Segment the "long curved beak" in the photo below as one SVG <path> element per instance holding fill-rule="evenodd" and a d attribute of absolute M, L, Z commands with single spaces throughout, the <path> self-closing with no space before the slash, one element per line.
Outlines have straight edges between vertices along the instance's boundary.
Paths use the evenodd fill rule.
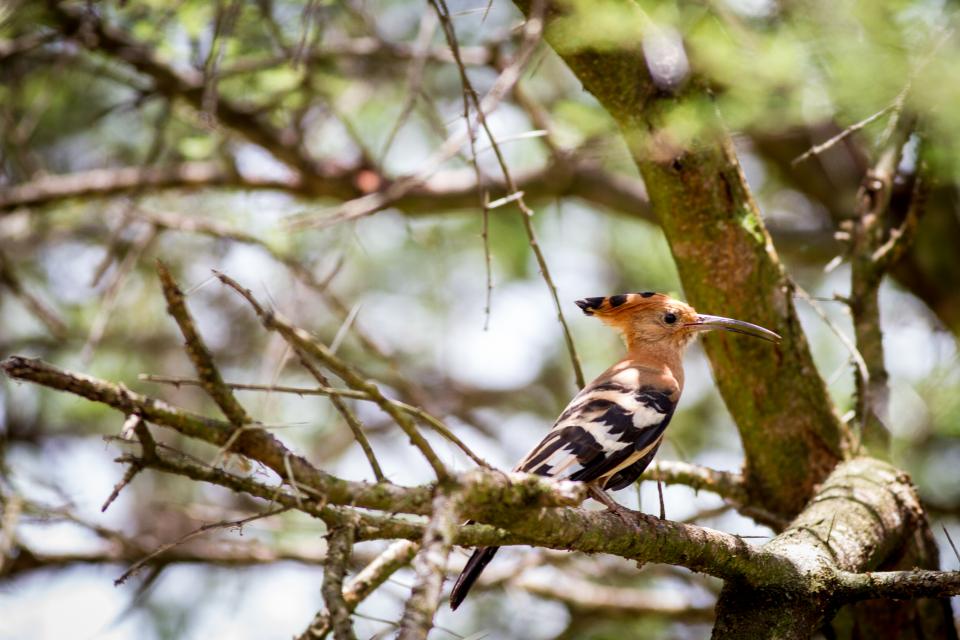
<path fill-rule="evenodd" d="M 754 324 L 724 317 L 703 314 L 699 314 L 697 321 L 686 325 L 689 330 L 696 331 L 723 330 L 746 335 L 777 343 L 782 340 L 781 336 L 774 332 Z"/>

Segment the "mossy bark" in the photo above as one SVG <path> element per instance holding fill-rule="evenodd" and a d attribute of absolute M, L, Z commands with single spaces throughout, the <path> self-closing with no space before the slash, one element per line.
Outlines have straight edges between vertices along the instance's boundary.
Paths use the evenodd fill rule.
<path fill-rule="evenodd" d="M 719 599 L 713 637 L 718 640 L 808 638 L 831 621 L 838 608 L 845 604 L 839 585 L 844 573 L 905 568 L 937 558 L 918 496 L 908 476 L 887 463 L 873 458 L 861 458 L 839 465 L 820 488 L 808 506 L 786 530 L 763 547 L 763 552 L 789 559 L 795 570 L 793 579 L 784 580 L 782 570 L 768 584 L 727 581 Z M 838 619 L 831 637 L 854 638 L 896 638 L 956 640 L 956 634 L 947 600 L 922 599 L 908 604 L 886 600 L 867 600 L 854 605 Z"/>

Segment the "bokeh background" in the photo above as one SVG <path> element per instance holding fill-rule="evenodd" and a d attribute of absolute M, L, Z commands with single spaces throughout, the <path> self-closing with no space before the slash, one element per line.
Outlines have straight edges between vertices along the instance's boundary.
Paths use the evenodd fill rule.
<path fill-rule="evenodd" d="M 507 203 L 482 215 L 479 192 L 494 200 L 506 193 L 489 141 L 482 135 L 439 166 L 421 196 L 353 221 L 292 229 L 291 215 L 319 221 L 342 213 L 341 204 L 422 169 L 445 140 L 465 130 L 460 76 L 428 4 L 413 1 L 103 2 L 89 5 L 98 18 L 203 92 L 199 100 L 164 84 L 155 68 L 137 64 L 89 26 L 64 19 L 87 4 L 22 1 L 0 6 L 0 356 L 23 354 L 114 381 L 195 411 L 216 414 L 200 390 L 142 381 L 143 374 L 193 377 L 153 269 L 158 257 L 171 266 L 228 381 L 311 386 L 282 341 L 264 331 L 245 305 L 211 277 L 211 268 L 225 272 L 323 339 L 390 391 L 439 415 L 478 454 L 506 470 L 538 440 L 577 389 L 556 313 L 515 207 Z M 830 327 L 805 299 L 797 302 L 820 372 L 842 410 L 852 409 L 852 357 L 834 332 L 853 334 L 846 308 L 833 298 L 849 291 L 850 273 L 837 234 L 852 215 L 856 190 L 893 112 L 922 122 L 902 161 L 898 192 L 908 191 L 921 165 L 932 184 L 914 247 L 881 290 L 882 318 L 891 384 L 892 462 L 910 472 L 929 508 L 945 568 L 959 567 L 942 527 L 960 534 L 960 379 L 955 338 L 960 327 L 960 215 L 957 187 L 960 134 L 957 17 L 952 4 L 928 0 L 809 2 L 706 0 L 702 2 L 640 2 L 657 28 L 655 58 L 665 77 L 710 87 L 710 102 L 685 104 L 669 116 L 677 136 L 702 134 L 704 110 L 718 110 L 734 138 L 746 174 L 788 272 L 829 318 Z M 122 416 L 83 400 L 2 379 L 0 383 L 0 552 L 0 638 L 268 638 L 298 634 L 321 606 L 323 524 L 292 513 L 195 538 L 117 588 L 112 583 L 134 559 L 209 522 L 250 514 L 254 502 L 185 479 L 142 473 L 104 514 L 99 508 L 125 470 L 117 463 Z M 683 296 L 669 248 L 643 198 L 643 186 L 611 121 L 545 44 L 538 45 L 513 91 L 488 118 L 512 173 L 526 181 L 534 226 L 589 380 L 622 352 L 617 337 L 572 305 L 577 298 L 646 289 Z M 484 586 L 456 615 L 442 607 L 432 637 L 549 638 L 706 638 L 717 583 L 668 567 L 637 569 L 624 561 L 520 549 L 500 554 Z M 324 397 L 239 392 L 247 409 L 299 453 L 344 478 L 371 479 L 368 465 L 339 415 Z M 659 456 L 737 471 L 742 459 L 737 432 L 715 390 L 707 360 L 696 346 L 687 357 L 687 387 Z M 464 0 L 448 3 L 471 79 L 482 96 L 519 48 L 523 23 L 512 3 Z M 573 578 L 648 589 L 678 611 L 634 620 L 607 612 L 576 612 L 543 587 Z M 92 185 L 91 170 L 213 167 L 223 179 L 125 189 L 57 192 L 46 177 L 74 175 Z M 298 148 L 343 188 L 316 196 L 277 148 L 218 116 L 223 104 L 242 105 L 257 120 L 293 134 Z M 358 403 L 387 477 L 402 484 L 430 481 L 430 471 L 384 414 Z M 674 486 L 665 490 L 667 515 L 762 540 L 771 532 L 725 508 L 719 498 Z M 399 617 L 412 577 L 402 571 L 357 610 L 359 637 L 385 637 Z M 624 505 L 657 512 L 656 486 L 650 483 L 615 495 Z M 618 32 L 615 17 L 599 15 L 590 30 L 601 43 L 640 36 Z M 793 165 L 806 150 L 873 116 L 877 117 L 821 153 Z M 461 471 L 473 463 L 430 432 L 446 463 Z M 164 436 L 209 460 L 215 452 Z M 383 545 L 363 543 L 358 563 Z M 487 308 L 487 253 L 493 287 Z M 579 184 L 569 174 L 598 176 Z"/>

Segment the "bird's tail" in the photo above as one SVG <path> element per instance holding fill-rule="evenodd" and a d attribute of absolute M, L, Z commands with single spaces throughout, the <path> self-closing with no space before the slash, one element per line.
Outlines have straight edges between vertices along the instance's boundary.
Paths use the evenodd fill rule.
<path fill-rule="evenodd" d="M 450 606 L 453 611 L 461 604 L 476 581 L 487 565 L 497 552 L 500 547 L 481 547 L 476 549 L 468 561 L 453 587 L 450 597 Z"/>

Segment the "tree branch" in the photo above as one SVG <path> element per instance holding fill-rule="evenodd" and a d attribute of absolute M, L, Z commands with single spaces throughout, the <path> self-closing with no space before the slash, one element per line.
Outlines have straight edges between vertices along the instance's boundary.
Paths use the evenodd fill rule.
<path fill-rule="evenodd" d="M 726 582 L 718 602 L 714 637 L 720 640 L 728 638 L 808 638 L 830 619 L 840 605 L 859 596 L 872 597 L 868 592 L 869 578 L 858 576 L 879 566 L 909 542 L 925 521 L 919 497 L 906 475 L 888 464 L 874 458 L 859 458 L 838 465 L 806 508 L 785 531 L 765 545 L 761 550 L 789 560 L 795 574 L 784 581 L 782 575 L 774 582 L 761 581 L 750 584 L 736 579 Z M 944 589 L 955 583 L 955 577 L 938 579 Z M 890 572 L 888 583 L 904 578 L 902 572 Z M 918 572 L 915 581 L 928 580 L 927 572 Z M 896 587 L 890 587 L 889 594 L 899 593 Z"/>
<path fill-rule="evenodd" d="M 251 306 L 266 328 L 277 331 L 293 348 L 317 359 L 353 389 L 363 392 L 398 424 L 413 445 L 419 449 L 441 480 L 447 477 L 448 472 L 431 446 L 419 432 L 407 413 L 403 412 L 385 397 L 377 385 L 361 376 L 351 367 L 335 356 L 330 349 L 311 336 L 304 330 L 294 326 L 276 313 L 268 311 L 257 302 L 250 291 L 222 273 L 215 272 L 218 279 L 243 297 Z"/>
<path fill-rule="evenodd" d="M 347 609 L 351 612 L 377 588 L 399 569 L 409 564 L 419 549 L 419 544 L 408 540 L 400 540 L 393 543 L 350 580 L 344 588 L 342 597 Z M 296 640 L 321 640 L 327 636 L 331 630 L 330 613 L 325 609 L 319 612 L 306 630 Z"/>
<path fill-rule="evenodd" d="M 777 349 L 727 336 L 709 336 L 704 340 L 721 394 L 738 427 L 745 450 L 745 474 L 748 492 L 757 505 L 783 517 L 798 514 L 817 486 L 843 456 L 848 443 L 825 385 L 817 372 L 793 304 L 792 289 L 754 202 L 730 142 L 719 122 L 709 122 L 694 143 L 681 142 L 665 123 L 671 110 L 683 99 L 705 99 L 692 81 L 684 88 L 660 86 L 652 76 L 642 46 L 642 36 L 651 28 L 650 19 L 637 4 L 615 0 L 604 0 L 584 5 L 548 1 L 545 38 L 618 124 L 646 185 L 650 199 L 669 242 L 689 301 L 704 311 L 749 320 L 774 330 L 785 338 Z M 614 43 L 602 39 L 595 47 L 583 25 L 597 15 L 617 16 L 619 32 L 632 37 Z M 533 1 L 519 0 L 515 3 L 529 17 Z"/>
<path fill-rule="evenodd" d="M 676 461 L 654 461 L 643 474 L 642 479 L 649 480 L 661 481 L 667 484 L 676 484 L 688 486 L 698 491 L 703 490 L 709 491 L 733 502 L 741 504 L 747 504 L 748 500 L 743 476 L 739 473 L 715 470 L 704 466 Z"/>
<path fill-rule="evenodd" d="M 840 583 L 836 592 L 838 597 L 849 602 L 878 598 L 912 600 L 919 598 L 942 598 L 960 595 L 960 571 L 947 571 L 918 570 L 914 571 L 898 571 L 855 573 L 845 572 L 838 574 Z"/>
<path fill-rule="evenodd" d="M 360 186 L 372 171 L 366 167 L 331 166 L 329 172 L 306 183 L 295 175 L 285 178 L 267 178 L 228 170 L 213 162 L 187 162 L 163 167 L 129 167 L 96 169 L 66 174 L 41 176 L 22 184 L 0 188 L 0 215 L 24 207 L 51 205 L 73 198 L 109 197 L 142 190 L 223 188 L 230 189 L 278 191 L 309 198 L 331 198 L 346 200 L 363 196 L 366 192 Z M 576 197 L 613 211 L 647 220 L 654 220 L 643 184 L 639 179 L 605 170 L 594 162 L 573 152 L 564 164 L 553 163 L 543 168 L 522 172 L 515 176 L 516 185 L 531 202 L 539 203 L 563 197 Z M 390 206 L 411 215 L 425 215 L 477 208 L 477 184 L 472 172 L 452 169 L 437 173 L 392 202 Z M 493 198 L 510 193 L 502 178 L 489 177 L 483 182 Z M 374 182 L 387 185 L 394 179 L 389 176 L 376 174 Z"/>
<path fill-rule="evenodd" d="M 253 176 L 242 176 L 238 173 L 224 170 L 215 162 L 186 162 L 167 166 L 129 167 L 96 169 L 66 174 L 39 176 L 28 182 L 0 189 L 0 212 L 7 212 L 20 207 L 32 207 L 58 203 L 66 199 L 110 196 L 133 192 L 156 191 L 163 189 L 185 189 L 229 187 L 253 190 L 276 190 L 303 194 L 303 187 L 298 179 L 291 177 L 287 179 L 270 179 Z"/>
<path fill-rule="evenodd" d="M 440 601 L 441 591 L 447 560 L 458 524 L 458 498 L 440 493 L 433 501 L 433 514 L 425 531 L 419 550 L 413 560 L 413 567 L 416 579 L 411 595 L 408 599 L 401 619 L 398 640 L 426 640 L 433 625 L 433 618 Z"/>
<path fill-rule="evenodd" d="M 119 586 L 145 566 L 171 549 L 181 545 L 196 537 L 213 530 L 228 528 L 241 528 L 249 522 L 273 516 L 288 510 L 287 506 L 282 508 L 274 509 L 238 520 L 224 521 L 203 525 L 172 542 L 164 544 L 135 562 L 119 577 L 114 582 L 114 586 Z"/>
<path fill-rule="evenodd" d="M 653 616 L 695 622 L 709 622 L 714 619 L 713 606 L 695 606 L 683 596 L 665 591 L 606 586 L 565 574 L 561 580 L 547 581 L 523 578 L 508 583 L 540 597 L 559 601 L 573 611 L 572 615 L 597 614 L 607 618 L 624 618 L 633 619 Z"/>
<path fill-rule="evenodd" d="M 240 429 L 254 422 L 243 407 L 237 400 L 232 391 L 225 383 L 214 361 L 213 357 L 196 328 L 193 320 L 185 303 L 184 296 L 167 268 L 161 261 L 157 260 L 156 268 L 168 306 L 167 311 L 175 319 L 186 342 L 185 349 L 194 366 L 204 390 L 214 401 L 235 428 Z"/>
<path fill-rule="evenodd" d="M 887 229 L 894 181 L 904 148 L 914 127 L 912 119 L 904 117 L 897 109 L 893 117 L 891 138 L 881 150 L 876 164 L 867 171 L 858 190 L 854 216 L 846 225 L 850 231 L 851 290 L 847 302 L 851 312 L 858 351 L 863 355 L 865 371 L 858 371 L 856 376 L 857 390 L 856 414 L 864 443 L 872 454 L 884 457 L 889 455 L 889 388 L 880 321 L 879 290 L 884 276 L 912 240 L 917 221 L 923 209 L 924 179 L 919 172 L 915 175 L 911 198 L 902 227 L 895 229 Z"/>
<path fill-rule="evenodd" d="M 427 511 L 431 496 L 429 491 L 407 493 L 398 487 L 387 483 L 373 484 L 345 481 L 316 468 L 303 458 L 295 455 L 265 429 L 247 426 L 236 436 L 233 425 L 181 410 L 161 401 L 138 394 L 122 386 L 80 374 L 62 370 L 40 361 L 17 356 L 13 356 L 0 363 L 0 367 L 10 378 L 32 382 L 70 393 L 110 406 L 126 415 L 137 413 L 145 420 L 220 447 L 232 442 L 231 450 L 263 464 L 283 479 L 287 477 L 287 463 L 292 466 L 298 487 L 324 497 L 333 504 L 355 504 L 372 508 L 390 509 L 397 506 L 397 501 L 422 513 Z"/>
<path fill-rule="evenodd" d="M 618 515 L 603 511 L 539 507 L 536 492 L 529 490 L 529 485 L 544 484 L 558 494 L 567 490 L 567 505 L 584 499 L 585 489 L 580 482 L 543 483 L 542 478 L 525 474 L 505 474 L 478 469 L 450 479 L 457 483 L 448 489 L 459 497 L 463 518 L 488 523 L 463 526 L 455 532 L 454 544 L 465 546 L 529 545 L 591 553 L 606 553 L 642 562 L 659 562 L 681 566 L 718 577 L 763 581 L 794 574 L 789 560 L 760 552 L 738 537 L 706 528 L 678 523 L 640 514 L 629 525 Z M 181 455 L 159 454 L 155 460 L 141 462 L 144 466 L 218 485 L 301 511 L 335 525 L 345 521 L 342 512 L 315 500 L 302 500 L 282 487 L 274 487 L 198 463 Z M 426 525 L 422 522 L 370 515 L 356 511 L 349 516 L 358 518 L 356 540 L 403 539 L 421 541 Z M 413 500 L 397 499 L 398 508 L 383 508 L 391 513 L 430 513 L 416 508 Z M 419 496 L 424 486 L 398 490 Z M 119 460 L 131 464 L 141 459 L 128 456 Z M 359 500 L 340 503 L 363 507 Z"/>
<path fill-rule="evenodd" d="M 354 529 L 351 524 L 331 529 L 327 537 L 328 549 L 325 565 L 322 590 L 323 596 L 329 615 L 330 622 L 336 640 L 356 640 L 350 617 L 350 610 L 344 600 L 342 592 L 344 575 L 353 549 L 354 535 Z"/>

